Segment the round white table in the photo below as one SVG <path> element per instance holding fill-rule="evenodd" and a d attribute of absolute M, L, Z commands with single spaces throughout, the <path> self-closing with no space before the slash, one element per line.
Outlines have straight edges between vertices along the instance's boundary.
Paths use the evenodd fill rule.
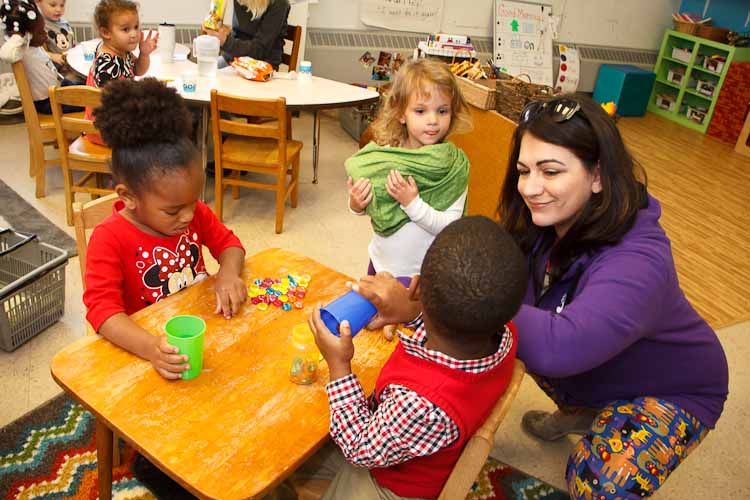
<path fill-rule="evenodd" d="M 259 82 L 247 80 L 240 76 L 230 66 L 218 71 L 215 77 L 198 77 L 196 92 L 184 92 L 182 86 L 182 75 L 186 73 L 197 73 L 197 65 L 186 58 L 178 57 L 171 63 L 162 63 L 157 51 L 151 54 L 149 70 L 145 76 L 152 76 L 164 81 L 175 88 L 185 100 L 202 107 L 203 111 L 202 130 L 204 163 L 206 159 L 206 146 L 208 127 L 208 112 L 211 90 L 215 89 L 223 93 L 248 98 L 274 98 L 284 97 L 289 110 L 309 110 L 314 112 L 313 129 L 313 183 L 317 183 L 317 173 L 320 138 L 320 125 L 319 110 L 353 106 L 375 102 L 379 99 L 379 92 L 323 78 L 314 77 L 309 81 L 284 78 L 288 74 L 283 73 L 266 82 Z M 76 72 L 87 75 L 92 61 L 84 61 L 82 43 L 67 52 L 68 63 Z"/>

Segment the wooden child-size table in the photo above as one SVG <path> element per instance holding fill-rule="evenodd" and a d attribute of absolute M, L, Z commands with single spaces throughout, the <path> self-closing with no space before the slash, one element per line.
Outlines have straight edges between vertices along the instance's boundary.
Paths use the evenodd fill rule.
<path fill-rule="evenodd" d="M 133 319 L 148 331 L 162 335 L 164 322 L 178 314 L 194 314 L 206 320 L 203 372 L 194 380 L 169 381 L 159 376 L 149 363 L 98 337 L 86 337 L 61 350 L 54 358 L 50 370 L 55 381 L 96 416 L 100 500 L 111 499 L 112 441 L 113 430 L 186 489 L 201 498 L 241 499 L 258 497 L 272 489 L 326 441 L 330 415 L 324 386 L 328 380 L 328 366 L 321 360 L 317 382 L 309 386 L 298 386 L 289 381 L 288 338 L 294 324 L 305 322 L 316 302 L 326 303 L 346 291 L 345 282 L 350 278 L 300 254 L 273 248 L 246 259 L 243 277 L 249 285 L 254 278 L 281 278 L 290 273 L 311 275 L 304 309 L 287 312 L 273 306 L 262 312 L 248 301 L 231 321 L 215 314 L 214 278 L 210 278 L 133 314 Z M 362 332 L 354 338 L 356 353 L 352 364 L 366 392 L 372 391 L 378 372 L 396 345 L 383 339 L 381 332 Z"/>

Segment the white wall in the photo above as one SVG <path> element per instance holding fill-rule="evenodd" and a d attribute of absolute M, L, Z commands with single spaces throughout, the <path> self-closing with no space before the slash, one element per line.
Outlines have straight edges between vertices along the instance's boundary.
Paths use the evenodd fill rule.
<path fill-rule="evenodd" d="M 541 0 L 537 3 L 553 4 L 553 14 L 562 16 L 559 40 L 573 43 L 654 49 L 658 47 L 662 38 L 664 29 L 671 26 L 671 13 L 679 10 L 680 0 Z M 445 0 L 442 30 L 446 32 L 483 36 L 492 36 L 494 0 Z M 359 0 L 320 0 L 320 3 L 310 5 L 308 26 L 312 28 L 343 29 L 370 29 L 359 21 Z M 471 8 L 466 7 L 470 1 Z"/>

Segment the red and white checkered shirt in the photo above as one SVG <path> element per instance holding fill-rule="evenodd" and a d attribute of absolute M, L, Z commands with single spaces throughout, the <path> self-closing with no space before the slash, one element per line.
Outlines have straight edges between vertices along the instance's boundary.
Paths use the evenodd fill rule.
<path fill-rule="evenodd" d="M 331 411 L 330 434 L 349 462 L 355 465 L 367 468 L 392 466 L 420 456 L 431 455 L 454 442 L 459 436 L 458 426 L 442 409 L 410 389 L 394 384 L 386 386 L 380 397 L 381 402 L 373 411 L 356 376 L 351 374 L 326 385 Z M 427 335 L 420 317 L 407 326 L 417 329 L 411 338 L 399 332 L 399 337 L 407 354 L 470 373 L 480 373 L 492 369 L 502 362 L 510 350 L 513 340 L 511 333 L 507 327 L 503 333 L 498 350 L 490 356 L 473 360 L 457 360 L 437 351 L 425 348 Z"/>

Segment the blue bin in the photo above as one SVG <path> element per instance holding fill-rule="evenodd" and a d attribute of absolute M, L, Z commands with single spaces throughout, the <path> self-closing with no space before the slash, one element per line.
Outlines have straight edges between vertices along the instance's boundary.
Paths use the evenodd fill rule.
<path fill-rule="evenodd" d="M 630 65 L 620 65 L 602 64 L 599 71 L 594 92 L 593 99 L 599 103 L 615 102 L 617 107 L 617 114 L 621 116 L 641 116 L 645 114 L 649 99 L 655 79 L 655 73 Z"/>

